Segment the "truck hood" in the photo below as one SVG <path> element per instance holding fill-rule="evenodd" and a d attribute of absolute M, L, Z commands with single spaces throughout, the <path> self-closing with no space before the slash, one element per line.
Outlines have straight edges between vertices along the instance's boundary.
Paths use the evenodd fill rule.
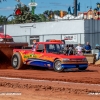
<path fill-rule="evenodd" d="M 50 54 L 50 56 L 55 57 L 62 59 L 62 58 L 67 59 L 65 58 L 70 59 L 80 59 L 87 58 L 85 56 L 81 55 L 70 55 L 58 54 Z"/>

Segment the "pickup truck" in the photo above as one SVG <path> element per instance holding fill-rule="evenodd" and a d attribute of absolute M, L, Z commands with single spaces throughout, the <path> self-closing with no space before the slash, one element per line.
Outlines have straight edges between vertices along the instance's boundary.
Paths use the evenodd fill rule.
<path fill-rule="evenodd" d="M 12 66 L 13 68 L 18 70 L 19 69 L 23 69 L 25 66 L 26 65 L 38 66 L 42 67 L 46 67 L 52 69 L 53 69 L 58 72 L 62 72 L 64 69 L 77 68 L 80 70 L 86 70 L 88 66 L 88 62 L 85 56 L 81 55 L 67 55 L 63 54 L 61 45 L 62 45 L 62 41 L 49 41 L 47 42 L 37 42 L 36 45 L 35 51 L 32 50 L 34 49 L 14 49 L 13 52 L 12 61 L 11 59 Z"/>

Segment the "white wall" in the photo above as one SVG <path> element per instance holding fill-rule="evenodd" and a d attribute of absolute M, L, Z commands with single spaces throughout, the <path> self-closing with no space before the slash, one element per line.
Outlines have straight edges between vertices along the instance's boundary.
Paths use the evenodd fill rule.
<path fill-rule="evenodd" d="M 33 27 L 32 29 L 33 32 L 32 34 L 36 33 L 34 34 L 44 34 L 42 35 L 49 34 L 70 34 L 79 33 L 83 33 L 84 31 L 84 21 L 82 20 L 73 20 L 75 21 L 70 20 L 70 22 L 68 19 L 67 21 L 63 21 L 53 22 L 39 23 L 36 24 L 36 28 L 34 29 Z"/>
<path fill-rule="evenodd" d="M 46 41 L 48 39 L 57 39 L 61 40 L 62 39 L 61 35 L 44 35 L 44 40 L 42 41 Z"/>
<path fill-rule="evenodd" d="M 33 23 L 23 24 L 19 24 L 7 25 L 7 29 L 6 29 L 8 34 L 12 36 L 16 36 L 27 35 L 38 35 L 53 34 L 69 34 L 80 33 L 84 33 L 84 20 L 65 20 L 67 21 L 63 21 L 47 22 Z"/>

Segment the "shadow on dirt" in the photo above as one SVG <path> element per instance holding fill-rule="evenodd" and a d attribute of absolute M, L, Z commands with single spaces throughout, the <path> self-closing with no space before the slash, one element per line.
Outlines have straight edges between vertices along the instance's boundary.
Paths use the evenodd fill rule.
<path fill-rule="evenodd" d="M 51 69 L 43 67 L 37 66 L 29 66 L 29 69 L 36 70 L 47 71 L 51 70 Z"/>
<path fill-rule="evenodd" d="M 98 72 L 98 70 L 92 70 L 88 69 L 84 70 L 79 70 L 76 68 L 74 69 L 64 69 L 64 71 L 59 73 L 67 73 L 72 72 L 76 73 L 77 72 L 82 72 L 80 73 L 84 72 L 87 73 L 88 72 L 92 72 L 90 73 L 94 72 Z M 30 66 L 29 69 L 34 70 L 47 71 L 55 71 L 53 69 L 45 68 L 37 66 Z"/>
<path fill-rule="evenodd" d="M 92 70 L 88 69 L 84 70 L 80 70 L 76 68 L 74 69 L 65 69 L 64 72 L 98 72 L 98 70 Z"/>

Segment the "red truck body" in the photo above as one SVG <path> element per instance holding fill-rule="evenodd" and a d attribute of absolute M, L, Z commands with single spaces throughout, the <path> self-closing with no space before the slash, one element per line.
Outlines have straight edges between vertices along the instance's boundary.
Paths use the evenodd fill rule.
<path fill-rule="evenodd" d="M 70 68 L 77 68 L 81 70 L 85 70 L 88 66 L 88 62 L 85 56 L 75 55 L 66 55 L 61 52 L 60 51 L 62 50 L 61 45 L 62 45 L 62 41 L 54 41 L 56 42 L 50 41 L 52 42 L 37 42 L 36 45 L 35 51 L 32 50 L 34 49 L 14 49 L 13 52 L 12 61 L 12 65 L 14 69 L 21 69 L 26 65 L 38 66 L 42 67 L 53 68 L 55 71 L 60 72 L 67 68 L 67 69 Z"/>

